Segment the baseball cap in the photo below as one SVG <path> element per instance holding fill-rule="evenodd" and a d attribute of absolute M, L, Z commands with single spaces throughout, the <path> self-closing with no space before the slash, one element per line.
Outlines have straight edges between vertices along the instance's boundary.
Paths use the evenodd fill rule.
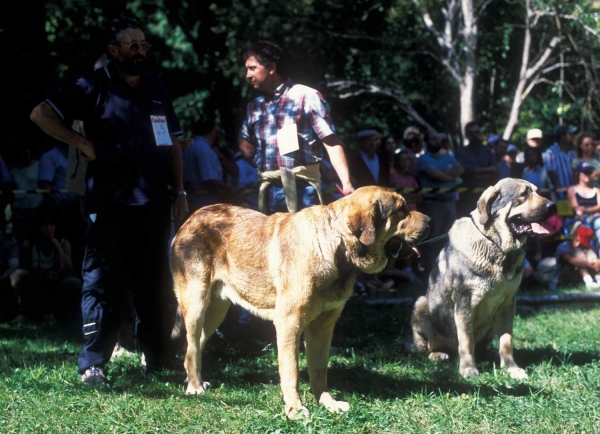
<path fill-rule="evenodd" d="M 581 161 L 576 167 L 576 171 L 580 172 L 584 172 L 587 170 L 593 170 L 594 168 L 589 162 L 585 161 Z"/>
<path fill-rule="evenodd" d="M 577 127 L 564 125 L 560 125 L 556 127 L 554 131 L 555 135 L 562 135 L 568 133 L 574 134 L 577 130 Z"/>
<path fill-rule="evenodd" d="M 582 225 L 583 226 L 578 227 L 575 233 L 578 236 L 579 240 L 584 247 L 590 249 L 592 248 L 591 242 L 593 238 L 594 234 L 594 231 L 590 228 L 586 226 Z"/>
<path fill-rule="evenodd" d="M 368 137 L 379 133 L 376 130 L 372 129 L 365 129 L 367 130 L 363 130 L 357 133 L 357 138 L 361 138 Z"/>
<path fill-rule="evenodd" d="M 528 141 L 530 139 L 534 139 L 538 138 L 541 139 L 543 138 L 543 134 L 541 130 L 542 129 L 533 128 L 535 129 L 532 129 L 528 130 L 526 139 L 527 137 Z"/>
<path fill-rule="evenodd" d="M 493 146 L 500 140 L 501 140 L 501 136 L 497 134 L 493 134 L 489 136 L 488 135 L 487 141 L 488 145 Z"/>
<path fill-rule="evenodd" d="M 518 150 L 517 146 L 513 144 L 509 144 L 507 148 L 507 153 L 514 152 L 518 152 Z"/>

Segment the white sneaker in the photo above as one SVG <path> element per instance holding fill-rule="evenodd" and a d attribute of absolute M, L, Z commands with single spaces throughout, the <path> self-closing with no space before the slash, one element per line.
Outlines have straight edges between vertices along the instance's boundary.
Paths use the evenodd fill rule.
<path fill-rule="evenodd" d="M 596 282 L 590 282 L 586 283 L 586 289 L 591 290 L 595 290 L 600 289 L 600 283 Z"/>
<path fill-rule="evenodd" d="M 83 382 L 89 384 L 98 384 L 106 382 L 106 373 L 102 367 L 91 366 L 93 367 L 88 368 L 81 377 Z"/>

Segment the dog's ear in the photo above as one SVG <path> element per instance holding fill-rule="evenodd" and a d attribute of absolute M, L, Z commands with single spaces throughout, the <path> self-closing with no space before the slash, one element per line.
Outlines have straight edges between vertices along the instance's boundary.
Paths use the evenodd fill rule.
<path fill-rule="evenodd" d="M 366 246 L 370 246 L 375 242 L 376 236 L 376 231 L 380 218 L 378 218 L 379 210 L 377 206 L 371 206 L 369 207 L 361 207 L 352 211 L 349 216 L 348 226 L 352 233 L 359 239 L 360 243 Z"/>
<path fill-rule="evenodd" d="M 486 189 L 481 196 L 478 202 L 477 206 L 480 217 L 479 220 L 480 224 L 485 225 L 488 223 L 491 217 L 491 208 L 493 203 L 496 199 L 500 192 L 493 186 Z"/>
<path fill-rule="evenodd" d="M 360 243 L 366 246 L 372 245 L 375 241 L 376 236 L 375 217 L 372 210 L 367 211 L 363 209 L 363 212 L 353 214 L 349 220 L 349 227 L 352 233 L 359 238 Z"/>

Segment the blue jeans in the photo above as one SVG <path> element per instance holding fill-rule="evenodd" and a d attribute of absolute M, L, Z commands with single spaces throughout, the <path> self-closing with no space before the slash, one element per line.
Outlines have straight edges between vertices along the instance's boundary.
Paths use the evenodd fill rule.
<path fill-rule="evenodd" d="M 298 202 L 298 210 L 306 208 L 320 203 L 316 189 L 305 181 L 301 180 L 297 180 L 296 182 Z M 268 216 L 276 212 L 288 212 L 288 211 L 285 199 L 284 189 L 280 186 L 271 186 L 268 190 Z"/>

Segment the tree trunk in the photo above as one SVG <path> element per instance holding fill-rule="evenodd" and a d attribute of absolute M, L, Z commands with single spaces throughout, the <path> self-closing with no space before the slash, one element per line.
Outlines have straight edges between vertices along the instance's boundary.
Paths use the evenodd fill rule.
<path fill-rule="evenodd" d="M 477 64 L 477 55 L 476 51 L 477 47 L 478 31 L 475 19 L 475 13 L 473 0 L 462 0 L 463 24 L 463 35 L 465 39 L 465 69 L 460 83 L 461 121 L 461 131 L 464 137 L 464 129 L 467 122 L 475 120 L 475 110 L 474 106 L 475 94 L 475 79 Z"/>
<path fill-rule="evenodd" d="M 519 80 L 513 99 L 511 110 L 507 124 L 503 133 L 503 140 L 509 140 L 516 125 L 517 126 L 520 109 L 522 102 L 522 98 L 527 78 L 527 71 L 529 60 L 531 40 L 530 17 L 531 9 L 530 4 L 530 0 L 526 0 L 525 32 Z"/>

